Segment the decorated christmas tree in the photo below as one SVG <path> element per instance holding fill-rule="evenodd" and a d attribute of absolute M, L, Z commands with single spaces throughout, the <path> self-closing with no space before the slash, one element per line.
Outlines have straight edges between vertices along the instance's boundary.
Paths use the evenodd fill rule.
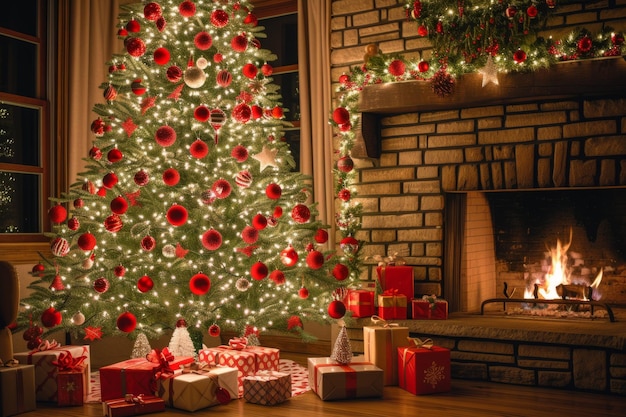
<path fill-rule="evenodd" d="M 272 61 L 277 57 L 261 45 L 264 35 L 248 1 L 162 0 L 122 6 L 118 35 L 124 39 L 125 50 L 108 61 L 109 77 L 101 86 L 104 100 L 94 106 L 93 144 L 80 179 L 64 194 L 56 198 L 48 216 L 53 224 L 50 250 L 33 269 L 33 280 L 18 321 L 20 328 L 31 327 L 29 344 L 35 347 L 37 340 L 61 329 L 83 339 L 96 339 L 107 334 L 127 334 L 132 337 L 141 332 L 153 339 L 182 319 L 192 328 L 217 336 L 222 328 L 241 331 L 248 325 L 263 331 L 271 329 L 302 334 L 303 321 L 327 321 L 344 313 L 346 308 L 329 308 L 334 290 L 348 285 L 349 269 L 343 259 L 325 246 L 329 231 L 317 218 L 316 204 L 311 201 L 310 178 L 292 169 L 296 165 L 282 134 L 286 126 L 279 88 L 272 81 Z"/>

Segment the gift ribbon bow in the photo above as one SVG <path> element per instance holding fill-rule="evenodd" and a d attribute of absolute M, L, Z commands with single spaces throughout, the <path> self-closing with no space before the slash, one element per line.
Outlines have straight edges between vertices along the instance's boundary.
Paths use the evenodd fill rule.
<path fill-rule="evenodd" d="M 126 394 L 124 398 L 127 403 L 136 404 L 144 404 L 145 402 L 143 398 L 143 394 L 138 395 L 136 396 L 132 394 Z"/>
<path fill-rule="evenodd" d="M 399 291 L 398 289 L 390 288 L 391 289 L 387 289 L 381 294 L 384 296 L 395 296 L 399 295 Z"/>
<path fill-rule="evenodd" d="M 19 365 L 19 362 L 15 359 L 11 359 L 6 362 L 6 363 L 1 360 L 3 359 L 0 359 L 0 367 L 13 367 Z"/>
<path fill-rule="evenodd" d="M 234 337 L 236 338 L 231 338 L 228 343 L 230 348 L 236 350 L 243 350 L 248 345 L 248 341 L 246 337 Z"/>
<path fill-rule="evenodd" d="M 37 352 L 55 349 L 61 346 L 61 344 L 55 340 L 50 341 L 46 340 L 44 340 L 38 347 L 33 350 L 33 352 Z"/>
<path fill-rule="evenodd" d="M 82 371 L 83 367 L 83 363 L 87 358 L 86 356 L 82 356 L 74 358 L 70 352 L 62 352 L 58 357 L 57 361 L 51 361 L 52 365 L 57 366 L 59 372 L 69 372 Z"/>
<path fill-rule="evenodd" d="M 193 373 L 198 374 L 202 374 L 210 371 L 213 367 L 213 366 L 206 362 L 194 362 L 189 364 L 185 364 L 182 368 L 182 373 L 184 374 Z"/>
<path fill-rule="evenodd" d="M 385 328 L 390 327 L 399 326 L 399 324 L 397 323 L 391 323 L 383 319 L 376 315 L 372 315 L 374 316 L 371 316 L 371 320 L 374 325 L 380 325 Z"/>
<path fill-rule="evenodd" d="M 374 254 L 373 259 L 377 261 L 379 266 L 394 265 L 403 265 L 407 262 L 402 258 L 397 256 L 398 254 L 399 253 L 395 252 L 385 257 L 384 257 L 380 255 L 375 255 Z"/>
<path fill-rule="evenodd" d="M 415 338 L 407 337 L 408 341 L 413 344 L 411 347 L 430 349 L 432 348 L 434 344 L 432 340 L 433 339 L 428 338 L 424 340 L 418 339 L 420 338 Z"/>
<path fill-rule="evenodd" d="M 160 364 L 154 371 L 155 373 L 155 378 L 158 380 L 162 375 L 167 374 L 171 374 L 175 372 L 170 366 L 170 362 L 174 360 L 174 356 L 167 347 L 162 350 L 154 349 L 146 355 L 146 359 L 151 362 Z"/>

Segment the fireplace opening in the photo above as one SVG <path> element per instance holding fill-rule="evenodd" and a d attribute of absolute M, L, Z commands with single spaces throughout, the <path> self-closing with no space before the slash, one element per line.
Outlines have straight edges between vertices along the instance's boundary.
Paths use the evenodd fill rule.
<path fill-rule="evenodd" d="M 576 299 L 601 302 L 616 307 L 626 307 L 626 188 L 607 188 L 603 189 L 582 189 L 452 193 L 446 195 L 444 273 L 444 295 L 449 301 L 451 311 L 468 312 L 481 312 L 483 301 L 495 298 Z M 551 309 L 594 311 L 593 306 L 568 304 L 547 307 L 545 314 Z M 521 308 L 546 308 L 546 303 L 534 303 L 523 304 Z M 504 311 L 505 306 L 496 303 L 485 308 Z"/>

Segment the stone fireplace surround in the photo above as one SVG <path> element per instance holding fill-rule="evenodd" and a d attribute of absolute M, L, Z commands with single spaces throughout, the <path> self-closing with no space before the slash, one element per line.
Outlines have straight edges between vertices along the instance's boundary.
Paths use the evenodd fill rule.
<path fill-rule="evenodd" d="M 360 238 L 368 242 L 364 255 L 398 253 L 415 269 L 415 295 L 436 294 L 450 300 L 451 318 L 445 321 L 406 321 L 413 336 L 432 338 L 438 344 L 452 349 L 453 377 L 579 390 L 626 394 L 626 315 L 618 311 L 615 324 L 604 320 L 559 320 L 481 316 L 467 299 L 463 300 L 452 277 L 463 273 L 463 268 L 491 270 L 492 265 L 472 265 L 468 261 L 457 272 L 444 263 L 446 251 L 450 251 L 454 242 L 446 241 L 444 232 L 450 221 L 446 210 L 447 196 L 451 193 L 472 191 L 626 187 L 626 85 L 626 66 L 622 57 L 607 62 L 575 63 L 564 71 L 589 72 L 589 83 L 577 83 L 558 73 L 546 90 L 541 88 L 541 75 L 500 76 L 500 87 L 509 92 L 516 85 L 530 85 L 524 92 L 507 95 L 498 94 L 497 86 L 485 86 L 484 91 L 467 88 L 460 81 L 455 88 L 459 96 L 444 100 L 433 96 L 428 86 L 413 84 L 389 88 L 384 86 L 365 87 L 359 106 L 363 113 L 364 144 L 354 150 L 362 155 L 357 191 L 364 208 Z M 560 76 L 566 85 L 561 95 L 554 84 Z M 359 326 L 368 321 L 358 320 L 353 339 L 358 347 Z M 373 264 L 363 279 L 373 279 Z M 545 91 L 534 97 L 528 95 L 533 91 Z M 371 150 L 381 152 L 372 159 Z M 621 82 L 607 81 L 621 76 Z"/>

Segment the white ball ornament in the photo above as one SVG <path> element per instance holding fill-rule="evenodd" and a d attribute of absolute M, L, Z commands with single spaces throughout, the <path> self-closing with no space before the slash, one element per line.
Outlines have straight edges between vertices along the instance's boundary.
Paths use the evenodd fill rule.
<path fill-rule="evenodd" d="M 206 75 L 203 70 L 196 66 L 191 66 L 186 69 L 183 76 L 185 84 L 191 88 L 200 88 L 204 83 L 206 79 Z"/>
<path fill-rule="evenodd" d="M 90 269 L 93 267 L 94 261 L 91 256 L 82 261 L 82 265 L 83 269 Z"/>
<path fill-rule="evenodd" d="M 77 312 L 72 318 L 72 323 L 75 325 L 79 326 L 85 323 L 85 317 L 81 312 Z"/>
<path fill-rule="evenodd" d="M 174 258 L 176 255 L 176 249 L 173 245 L 169 244 L 163 247 L 162 252 L 163 256 L 167 258 Z"/>
<path fill-rule="evenodd" d="M 206 58 L 202 57 L 201 57 L 197 59 L 196 64 L 197 67 L 203 70 L 208 66 L 208 61 Z"/>

